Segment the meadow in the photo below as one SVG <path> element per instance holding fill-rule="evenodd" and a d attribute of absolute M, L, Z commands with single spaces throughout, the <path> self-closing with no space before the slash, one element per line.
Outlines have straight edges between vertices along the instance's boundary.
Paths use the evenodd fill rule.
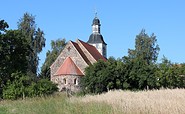
<path fill-rule="evenodd" d="M 75 96 L 67 99 L 66 94 L 62 93 L 57 93 L 54 95 L 48 97 L 34 98 L 29 98 L 22 100 L 17 100 L 13 101 L 9 100 L 5 100 L 0 102 L 0 114 L 185 114 L 185 89 L 161 89 L 161 90 L 139 91 L 135 92 L 118 90 L 112 91 L 98 95 L 88 95 L 80 97 Z"/>

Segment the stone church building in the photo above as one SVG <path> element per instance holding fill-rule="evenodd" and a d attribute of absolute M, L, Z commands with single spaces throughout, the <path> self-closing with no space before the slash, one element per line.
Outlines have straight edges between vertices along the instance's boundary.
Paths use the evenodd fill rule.
<path fill-rule="evenodd" d="M 58 84 L 59 91 L 63 91 L 64 90 L 69 89 L 74 92 L 80 91 L 81 90 L 80 81 L 81 77 L 83 77 L 85 68 L 91 64 L 95 63 L 96 62 L 100 59 L 106 61 L 107 53 L 107 45 L 104 40 L 103 37 L 100 32 L 100 25 L 101 27 L 100 21 L 97 17 L 96 15 L 94 19 L 93 18 L 92 29 L 92 33 L 90 36 L 88 41 L 86 42 L 85 42 L 78 39 L 75 41 L 77 42 L 69 41 L 63 50 L 54 62 L 50 67 L 51 73 L 51 81 L 52 81 L 57 84 Z"/>

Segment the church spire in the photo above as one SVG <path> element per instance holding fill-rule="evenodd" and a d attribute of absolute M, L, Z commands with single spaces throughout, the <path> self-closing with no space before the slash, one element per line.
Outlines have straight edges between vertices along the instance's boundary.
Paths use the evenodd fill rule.
<path fill-rule="evenodd" d="M 97 11 L 95 9 L 95 19 L 97 16 Z"/>
<path fill-rule="evenodd" d="M 100 32 L 100 25 L 101 27 L 100 21 L 97 16 L 97 12 L 95 12 L 95 18 L 93 19 L 92 26 L 92 34 L 91 34 L 87 43 L 91 44 L 91 45 L 95 46 L 100 53 L 101 54 L 106 58 L 106 52 L 107 54 L 106 49 L 106 45 L 108 45 L 104 42 L 103 37 Z"/>
<path fill-rule="evenodd" d="M 100 35 L 100 25 L 101 27 L 100 21 L 97 16 L 97 13 L 95 13 L 95 18 L 93 19 L 92 28 L 93 33 L 99 33 Z"/>

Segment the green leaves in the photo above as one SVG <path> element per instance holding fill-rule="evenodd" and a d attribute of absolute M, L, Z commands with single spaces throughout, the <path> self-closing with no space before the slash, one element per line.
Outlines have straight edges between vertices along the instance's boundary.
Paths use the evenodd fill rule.
<path fill-rule="evenodd" d="M 112 57 L 110 58 L 109 58 L 107 62 L 100 60 L 92 65 L 91 65 L 85 69 L 85 75 L 82 79 L 81 82 L 83 89 L 85 93 L 100 93 L 113 89 L 122 89 L 123 87 L 123 82 L 125 78 L 123 74 L 124 74 L 125 71 L 124 66 L 120 60 L 116 60 Z"/>
<path fill-rule="evenodd" d="M 7 28 L 10 26 L 7 24 L 8 23 L 3 20 L 0 20 L 0 33 L 1 35 L 1 31 L 6 31 L 6 27 Z"/>
<path fill-rule="evenodd" d="M 10 99 L 14 100 L 20 98 L 25 99 L 23 98 L 27 97 L 44 96 L 49 95 L 57 91 L 58 90 L 57 86 L 50 81 L 45 79 L 38 80 L 37 82 L 33 81 L 30 77 L 26 75 L 21 72 L 15 72 L 17 73 L 12 73 L 11 77 L 15 80 L 11 81 L 9 80 L 6 85 L 3 89 L 3 99 Z"/>
<path fill-rule="evenodd" d="M 128 56 L 133 59 L 135 58 L 145 60 L 143 61 L 147 63 L 145 64 L 149 64 L 148 65 L 153 63 L 157 61 L 157 59 L 159 52 L 160 49 L 158 43 L 157 45 L 157 40 L 155 35 L 153 34 L 150 36 L 149 37 L 147 33 L 146 35 L 144 28 L 139 34 L 139 35 L 136 36 L 135 43 L 135 49 L 133 50 L 129 49 L 129 53 L 128 51 L 129 55 Z"/>
<path fill-rule="evenodd" d="M 25 38 L 29 45 L 30 49 L 29 50 L 28 61 L 27 65 L 28 63 L 28 73 L 36 74 L 34 75 L 36 76 L 37 74 L 38 64 L 39 59 L 38 55 L 42 50 L 43 47 L 45 47 L 45 41 L 46 39 L 44 37 L 44 33 L 40 28 L 36 28 L 35 18 L 36 17 L 28 13 L 26 13 L 22 16 L 24 17 L 20 19 L 18 23 L 18 30 L 20 30 L 25 37 Z"/>

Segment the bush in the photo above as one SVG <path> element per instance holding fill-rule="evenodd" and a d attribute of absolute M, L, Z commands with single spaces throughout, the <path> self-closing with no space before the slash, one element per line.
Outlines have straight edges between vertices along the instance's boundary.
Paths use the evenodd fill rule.
<path fill-rule="evenodd" d="M 30 97 L 37 96 L 44 96 L 52 94 L 58 90 L 57 85 L 46 79 L 42 79 L 40 80 L 36 83 L 32 83 L 32 84 L 29 89 L 29 95 Z"/>
<path fill-rule="evenodd" d="M 15 72 L 17 73 L 12 73 L 11 77 L 15 78 L 14 79 L 12 82 L 10 81 L 7 83 L 3 90 L 3 99 L 10 99 L 14 100 L 20 98 L 31 97 L 40 96 L 44 96 L 49 95 L 53 93 L 58 89 L 56 85 L 57 84 L 54 84 L 50 81 L 45 79 L 37 80 L 39 81 L 35 82 L 32 80 L 26 75 L 20 72 Z"/>

